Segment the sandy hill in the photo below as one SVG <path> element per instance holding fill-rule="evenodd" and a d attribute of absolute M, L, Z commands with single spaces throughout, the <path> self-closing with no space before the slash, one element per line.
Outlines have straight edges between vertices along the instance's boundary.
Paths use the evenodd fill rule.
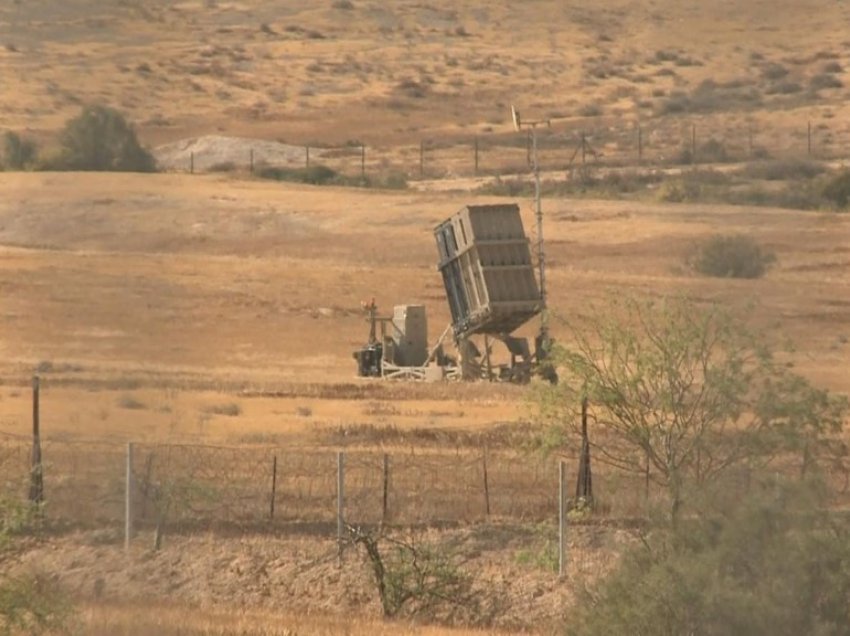
<path fill-rule="evenodd" d="M 530 115 L 564 118 L 561 125 L 600 129 L 646 121 L 674 131 L 683 117 L 705 119 L 710 125 L 734 131 L 755 121 L 762 130 L 799 132 L 809 118 L 829 126 L 831 136 L 844 136 L 848 77 L 850 5 L 828 0 L 683 3 L 677 0 L 584 2 L 556 0 L 478 2 L 346 1 L 296 2 L 196 0 L 174 3 L 161 0 L 76 0 L 60 3 L 37 0 L 0 4 L 0 62 L 5 83 L 0 128 L 27 129 L 46 136 L 87 102 L 106 102 L 128 112 L 152 145 L 218 132 L 300 143 L 363 140 L 374 145 L 437 136 L 507 129 L 507 108 L 514 101 Z"/>

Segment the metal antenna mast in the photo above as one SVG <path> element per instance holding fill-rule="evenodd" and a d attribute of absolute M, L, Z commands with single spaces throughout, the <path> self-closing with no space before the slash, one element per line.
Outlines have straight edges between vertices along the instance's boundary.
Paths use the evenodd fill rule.
<path fill-rule="evenodd" d="M 548 314 L 545 269 L 545 256 L 543 234 L 543 219 L 541 199 L 540 167 L 538 158 L 537 143 L 537 126 L 551 127 L 550 119 L 540 120 L 522 121 L 519 112 L 515 107 L 511 106 L 512 119 L 515 130 L 520 131 L 524 127 L 530 129 L 532 140 L 532 167 L 535 183 L 535 206 L 537 237 L 537 251 L 540 285 L 541 307 L 541 316 L 540 337 L 544 350 L 548 350 L 549 341 Z"/>

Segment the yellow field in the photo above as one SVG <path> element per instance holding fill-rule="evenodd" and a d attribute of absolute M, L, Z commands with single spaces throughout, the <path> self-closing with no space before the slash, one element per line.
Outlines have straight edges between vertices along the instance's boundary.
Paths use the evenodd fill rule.
<path fill-rule="evenodd" d="M 845 89 L 821 88 L 812 80 L 832 61 L 845 68 L 850 53 L 845 26 L 850 18 L 846 4 L 824 0 L 738 3 L 726 0 L 690 5 L 668 0 L 649 3 L 607 0 L 590 7 L 578 1 L 542 0 L 529 3 L 391 0 L 387 2 L 313 3 L 261 0 L 230 2 L 140 0 L 135 2 L 76 0 L 62 3 L 8 3 L 0 8 L 0 66 L 4 71 L 4 99 L 0 107 L 0 127 L 29 131 L 44 141 L 86 102 L 105 102 L 126 111 L 139 126 L 144 140 L 154 144 L 212 132 L 304 143 L 342 144 L 351 139 L 390 149 L 398 143 L 510 130 L 508 108 L 513 101 L 531 118 L 558 117 L 563 129 L 604 131 L 610 125 L 625 130 L 639 122 L 650 123 L 676 90 L 690 94 L 707 78 L 721 85 L 719 106 L 707 101 L 691 118 L 704 130 L 724 130 L 730 141 L 741 141 L 750 126 L 759 130 L 755 143 L 798 148 L 808 121 L 829 126 L 829 135 L 816 131 L 826 150 L 848 131 Z M 676 151 L 690 122 L 662 124 L 646 144 L 668 154 Z M 759 100 L 737 98 L 741 87 L 753 87 Z"/>
<path fill-rule="evenodd" d="M 238 174 L 0 173 L 0 434 L 26 437 L 30 432 L 32 374 L 42 377 L 41 421 L 43 438 L 72 450 L 108 442 L 120 469 L 124 443 L 199 443 L 250 449 L 379 446 L 439 450 L 442 439 L 463 440 L 478 454 L 476 435 L 530 419 L 529 388 L 503 385 L 387 383 L 356 378 L 352 352 L 365 343 L 369 329 L 360 303 L 374 297 L 383 314 L 399 303 L 426 305 L 431 340 L 450 322 L 431 229 L 463 205 L 509 200 L 473 194 L 469 149 L 472 136 L 487 138 L 483 174 L 508 166 L 525 171 L 525 143 L 510 129 L 509 106 L 515 103 L 527 119 L 551 117 L 563 153 L 586 130 L 608 166 L 632 163 L 639 124 L 649 161 L 670 162 L 697 125 L 701 144 L 715 134 L 730 151 L 746 155 L 749 133 L 774 156 L 804 156 L 811 121 L 815 154 L 842 164 L 850 154 L 850 38 L 850 6 L 840 2 L 634 2 L 605 0 L 592 6 L 558 0 L 527 2 L 327 2 L 104 0 L 37 1 L 0 5 L 0 132 L 14 129 L 54 153 L 62 124 L 86 103 L 102 102 L 126 113 L 150 147 L 206 134 L 240 135 L 295 144 L 368 146 L 369 174 L 401 169 L 416 178 L 421 140 L 463 146 L 430 149 L 429 161 L 456 178 L 416 182 L 414 190 L 388 191 L 280 184 Z M 784 358 L 816 385 L 850 395 L 850 215 L 765 208 L 654 203 L 650 191 L 642 202 L 544 199 L 549 293 L 555 339 L 570 342 L 564 320 L 609 311 L 611 297 L 681 295 L 730 308 L 777 346 L 796 345 Z M 326 534 L 286 536 L 167 536 L 164 550 L 153 554 L 141 535 L 127 556 L 113 527 L 52 538 L 27 549 L 14 568 L 48 569 L 83 603 L 78 619 L 85 634 L 476 633 L 372 621 L 378 613 L 361 562 L 351 556 L 342 574 L 325 558 L 335 550 Z M 576 558 L 566 582 L 557 582 L 548 566 L 552 526 L 508 528 L 496 525 L 462 528 L 448 537 L 474 554 L 474 566 L 505 602 L 494 625 L 542 630 L 560 620 L 578 585 L 605 570 L 629 534 L 586 528 L 569 539 Z M 684 263 L 698 241 L 717 233 L 747 233 L 776 254 L 778 261 L 761 280 L 734 280 L 697 277 Z M 527 231 L 534 227 L 531 200 L 518 199 Z M 101 484 L 109 493 L 121 490 L 119 469 Z M 267 589 L 255 585 L 268 562 L 275 582 Z M 99 602 L 93 589 L 102 578 L 108 591 Z M 97 509 L 101 501 L 79 501 L 79 510 Z M 78 457 L 75 476 L 93 467 Z M 534 335 L 536 321 L 519 334 Z"/>
<path fill-rule="evenodd" d="M 473 636 L 484 633 L 497 634 L 505 632 L 420 626 L 402 621 L 382 622 L 363 617 L 336 617 L 323 614 L 282 613 L 266 611 L 248 610 L 242 608 L 224 609 L 220 607 L 200 608 L 170 605 L 92 605 L 82 610 L 78 619 L 86 634 L 93 636 L 147 636 L 151 634 L 173 636 L 293 636 L 299 634 L 308 634 L 318 636 L 345 634 L 349 636 L 395 635 L 404 636 Z"/>
<path fill-rule="evenodd" d="M 259 434 L 291 434 L 354 422 L 389 422 L 401 425 L 474 428 L 527 416 L 521 388 L 509 387 L 432 387 L 374 384 L 356 379 L 351 352 L 365 341 L 367 328 L 359 303 L 373 296 L 386 312 L 396 303 L 425 303 L 433 339 L 449 321 L 438 273 L 430 228 L 465 203 L 489 200 L 454 194 L 364 192 L 282 185 L 217 177 L 9 173 L 0 175 L 3 190 L 14 194 L 0 202 L 3 246 L 0 250 L 3 327 L 1 373 L 7 386 L 0 401 L 2 431 L 22 433 L 29 429 L 29 376 L 41 366 L 45 380 L 44 430 L 47 435 L 238 442 Z M 662 206 L 627 202 L 545 201 L 551 307 L 566 318 L 604 308 L 609 294 L 687 294 L 703 301 L 719 301 L 742 313 L 776 342 L 794 341 L 796 368 L 817 383 L 846 393 L 850 388 L 846 367 L 850 314 L 850 219 L 845 215 L 712 206 Z M 714 232 L 748 232 L 777 253 L 778 263 L 763 280 L 740 281 L 695 277 L 682 264 L 693 243 Z M 344 399 L 351 384 L 370 387 L 365 400 Z M 214 406 L 237 403 L 239 417 L 217 415 Z M 569 334 L 556 322 L 555 337 L 566 338 Z M 248 397 L 268 391 L 280 397 Z"/>

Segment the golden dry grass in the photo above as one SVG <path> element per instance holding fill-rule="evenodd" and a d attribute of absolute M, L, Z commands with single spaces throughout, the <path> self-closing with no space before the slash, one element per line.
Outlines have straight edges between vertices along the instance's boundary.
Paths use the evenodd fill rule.
<path fill-rule="evenodd" d="M 58 129 L 85 103 L 104 102 L 128 113 L 148 145 L 213 133 L 332 145 L 360 139 L 370 147 L 369 171 L 399 166 L 415 175 L 420 139 L 448 140 L 488 134 L 517 146 L 498 160 L 524 169 L 524 149 L 510 131 L 507 107 L 516 102 L 526 117 L 556 117 L 555 133 L 592 130 L 607 161 L 633 160 L 635 125 L 643 124 L 648 157 L 665 159 L 678 152 L 692 124 L 741 151 L 749 130 L 775 155 L 802 153 L 807 122 L 812 120 L 817 153 L 846 156 L 850 146 L 847 87 L 809 91 L 812 80 L 831 62 L 836 79 L 850 85 L 849 7 L 839 1 L 713 2 L 693 6 L 670 0 L 642 4 L 605 0 L 591 7 L 572 1 L 451 3 L 447 0 L 333 3 L 247 1 L 81 0 L 41 1 L 0 5 L 0 128 L 22 131 L 53 151 Z M 397 303 L 425 303 L 433 339 L 449 320 L 430 228 L 464 204 L 499 200 L 455 192 L 379 192 L 275 184 L 226 176 L 30 174 L 2 173 L 0 188 L 0 432 L 27 435 L 30 411 L 29 376 L 38 369 L 44 378 L 42 425 L 46 439 L 180 441 L 235 445 L 327 443 L 342 431 L 446 431 L 472 434 L 526 418 L 525 389 L 516 387 L 386 384 L 356 380 L 351 354 L 367 337 L 359 302 L 374 296 L 384 311 Z M 817 384 L 850 394 L 850 216 L 781 210 L 565 200 L 545 200 L 551 307 L 564 318 L 606 310 L 609 295 L 686 295 L 731 306 L 775 342 L 790 338 L 798 347 L 787 360 Z M 193 593 L 172 605 L 156 599 L 136 604 L 87 605 L 80 615 L 85 634 L 470 633 L 333 615 L 209 605 L 244 588 L 241 578 L 222 594 Z M 776 253 L 780 262 L 760 281 L 702 279 L 685 270 L 683 260 L 696 241 L 718 232 L 747 232 Z M 724 87 L 700 113 L 660 114 L 675 90 L 691 96 L 705 79 L 758 93 L 760 102 L 738 104 Z M 63 563 L 63 575 L 90 583 L 103 555 L 94 547 L 76 565 L 77 543 L 34 557 Z M 545 590 L 554 607 L 572 592 L 555 587 L 547 573 L 516 592 L 516 607 L 535 606 L 534 589 Z M 469 172 L 469 149 L 429 151 L 440 170 Z M 482 567 L 503 585 L 519 575 L 515 554 Z M 778 83 L 767 76 L 778 64 L 800 92 L 769 95 Z M 128 598 L 141 598 L 146 584 L 170 570 L 164 565 L 145 572 Z M 234 547 L 211 539 L 197 554 L 209 556 Z M 569 331 L 556 320 L 555 338 L 569 339 Z M 527 229 L 533 226 L 529 201 L 522 204 Z M 110 564 L 125 558 L 116 548 Z"/>
<path fill-rule="evenodd" d="M 651 120 L 674 91 L 690 93 L 705 80 L 751 86 L 763 97 L 756 105 L 723 98 L 720 106 L 694 116 L 703 130 L 724 130 L 736 144 L 753 124 L 760 133 L 757 143 L 799 148 L 808 119 L 831 128 L 820 140 L 826 146 L 847 133 L 845 88 L 809 92 L 810 83 L 828 61 L 848 65 L 847 8 L 842 2 L 780 0 L 772 3 L 719 1 L 692 6 L 669 0 L 639 4 L 618 0 L 605 0 L 590 7 L 577 1 L 543 0 L 530 5 L 507 2 L 467 2 L 395 0 L 380 3 L 352 2 L 348 11 L 333 3 L 257 0 L 226 2 L 139 0 L 134 2 L 77 0 L 63 3 L 9 3 L 0 8 L 0 62 L 6 72 L 0 127 L 27 130 L 45 139 L 84 103 L 104 101 L 127 112 L 139 124 L 143 137 L 153 144 L 215 131 L 289 141 L 339 143 L 355 139 L 386 148 L 421 140 L 509 129 L 508 105 L 515 101 L 529 117 L 560 117 L 567 130 L 616 128 L 629 137 L 636 122 Z M 661 119 L 646 146 L 675 153 L 690 122 Z M 781 81 L 801 86 L 799 93 L 770 93 L 779 81 L 771 79 L 771 63 L 787 69 Z"/>
<path fill-rule="evenodd" d="M 0 373 L 9 386 L 0 391 L 0 425 L 5 432 L 26 433 L 29 415 L 28 378 L 39 366 L 44 370 L 46 435 L 239 442 L 264 434 L 294 434 L 363 421 L 415 427 L 475 428 L 524 417 L 523 390 L 515 387 L 382 385 L 355 379 L 351 352 L 365 341 L 367 329 L 359 302 L 373 296 L 386 312 L 395 303 L 425 303 L 433 339 L 449 320 L 435 259 L 431 227 L 463 204 L 498 200 L 455 193 L 382 193 L 281 185 L 219 177 L 7 173 L 0 176 L 0 187 L 10 195 L 0 202 L 0 285 L 3 289 Z M 563 317 L 603 310 L 609 294 L 688 294 L 701 301 L 726 303 L 777 343 L 789 337 L 798 347 L 791 359 L 814 382 L 841 392 L 850 390 L 846 367 L 850 321 L 850 216 L 737 207 L 559 200 L 546 200 L 545 205 L 551 307 Z M 682 263 L 696 241 L 717 232 L 746 232 L 777 253 L 778 263 L 762 280 L 744 281 L 703 278 L 688 273 Z M 238 406 L 238 416 L 215 413 L 222 404 Z M 533 227 L 530 205 L 522 205 L 527 229 Z M 556 320 L 555 337 L 568 339 L 568 331 Z M 392 409 L 369 407 L 370 402 L 392 402 Z M 124 408 L 135 399 L 140 408 Z"/>
<path fill-rule="evenodd" d="M 455 629 L 417 625 L 402 621 L 383 622 L 370 617 L 354 616 L 339 617 L 322 613 L 282 612 L 266 611 L 241 607 L 223 608 L 218 605 L 211 607 L 195 607 L 176 604 L 139 602 L 132 604 L 90 604 L 79 609 L 78 620 L 85 633 L 94 636 L 285 636 L 303 635 L 318 636 L 345 634 L 352 636 L 393 635 L 416 636 L 474 636 L 485 633 L 495 634 L 500 633 L 492 630 Z"/>

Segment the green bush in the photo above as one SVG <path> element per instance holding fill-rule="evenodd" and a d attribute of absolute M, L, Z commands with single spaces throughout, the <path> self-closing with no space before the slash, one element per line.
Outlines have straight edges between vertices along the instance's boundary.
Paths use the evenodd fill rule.
<path fill-rule="evenodd" d="M 742 175 L 754 179 L 773 181 L 800 179 L 810 179 L 826 172 L 826 167 L 821 163 L 816 161 L 795 159 L 777 159 L 752 162 L 746 165 L 742 171 Z"/>
<path fill-rule="evenodd" d="M 370 188 L 404 189 L 408 186 L 406 174 L 398 172 L 391 172 L 383 177 L 375 178 L 367 176 L 350 177 L 339 173 L 326 165 L 317 164 L 304 168 L 288 168 L 268 166 L 257 169 L 256 174 L 262 178 L 316 185 L 333 185 Z"/>
<path fill-rule="evenodd" d="M 620 634 L 661 634 L 791 636 L 803 634 L 838 635 L 850 633 L 850 528 L 836 513 L 824 512 L 815 506 L 824 504 L 810 489 L 763 484 L 763 490 L 730 507 L 690 518 L 677 529 L 656 529 L 624 557 L 618 569 L 584 594 L 567 620 L 566 633 L 576 636 Z"/>
<path fill-rule="evenodd" d="M 326 185 L 334 182 L 338 175 L 336 171 L 324 165 L 319 164 L 303 168 L 299 168 L 263 167 L 257 171 L 258 176 L 264 178 L 282 181 L 287 181 L 317 185 Z"/>
<path fill-rule="evenodd" d="M 839 209 L 846 209 L 850 203 L 850 170 L 844 170 L 828 179 L 824 184 L 822 190 L 822 196 Z"/>
<path fill-rule="evenodd" d="M 761 277 L 765 272 L 769 265 L 775 261 L 775 256 L 770 252 L 765 251 L 753 238 L 745 235 L 715 235 L 697 248 L 696 254 L 689 259 L 690 265 L 698 272 L 707 276 L 731 278 L 745 278 L 749 279 Z"/>
<path fill-rule="evenodd" d="M 66 633 L 68 623 L 72 613 L 72 608 L 65 594 L 54 579 L 41 575 L 30 575 L 15 577 L 0 577 L 0 634 L 21 634 Z"/>
<path fill-rule="evenodd" d="M 29 140 L 23 139 L 16 133 L 9 131 L 3 136 L 3 151 L 1 164 L 4 169 L 17 170 L 21 170 L 32 165 L 36 158 L 36 147 L 35 143 Z"/>
<path fill-rule="evenodd" d="M 62 150 L 53 167 L 62 170 L 107 171 L 155 172 L 155 161 L 152 155 L 141 146 L 132 127 L 119 111 L 105 106 L 86 106 L 81 114 L 67 122 L 61 134 L 61 142 Z"/>

